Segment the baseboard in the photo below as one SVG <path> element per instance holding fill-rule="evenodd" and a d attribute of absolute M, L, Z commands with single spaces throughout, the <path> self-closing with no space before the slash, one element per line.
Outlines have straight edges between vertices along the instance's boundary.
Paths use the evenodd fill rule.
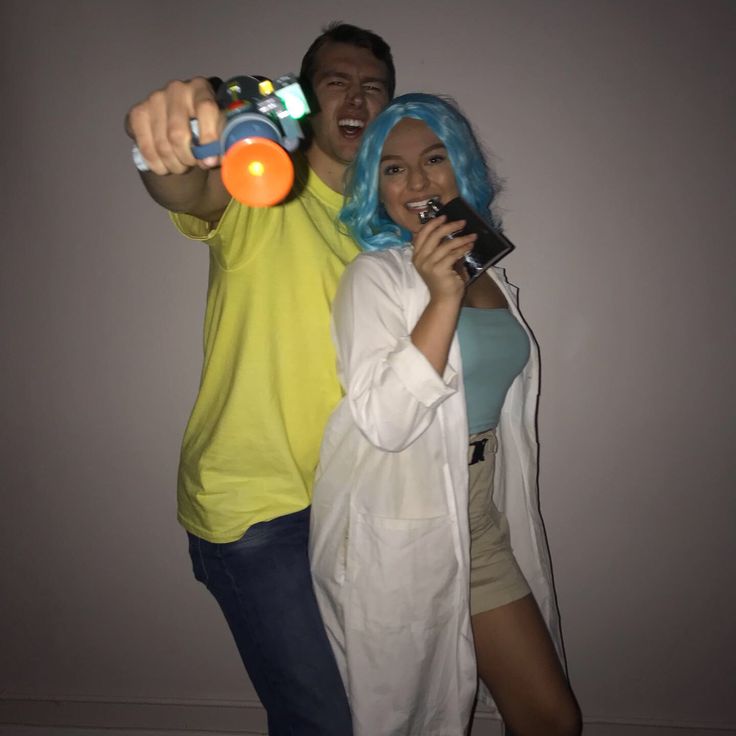
<path fill-rule="evenodd" d="M 258 701 L 230 701 L 132 700 L 108 698 L 86 698 L 46 697 L 26 698 L 16 695 L 2 695 L 0 699 L 0 736 L 65 736 L 69 734 L 75 736 L 117 736 L 117 730 L 128 736 L 187 734 L 187 736 L 213 735 L 266 736 L 267 732 L 265 712 Z"/>
<path fill-rule="evenodd" d="M 180 734 L 191 736 L 267 736 L 265 713 L 258 701 L 234 701 L 130 700 L 109 698 L 29 697 L 16 694 L 0 694 L 0 736 L 173 736 Z M 656 720 L 585 717 L 584 736 L 736 736 L 736 726 L 728 724 L 684 723 Z M 501 723 L 490 714 L 481 711 L 476 714 L 471 736 L 502 736 Z"/>

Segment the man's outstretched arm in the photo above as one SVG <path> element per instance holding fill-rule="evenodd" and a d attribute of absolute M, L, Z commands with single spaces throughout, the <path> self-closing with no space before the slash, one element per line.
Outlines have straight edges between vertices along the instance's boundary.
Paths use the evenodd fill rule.
<path fill-rule="evenodd" d="M 196 119 L 199 125 L 199 143 L 204 144 L 217 140 L 224 116 L 217 105 L 212 87 L 203 76 L 187 81 L 172 81 L 163 88 L 155 91 L 128 111 L 125 121 L 126 132 L 133 139 L 151 171 L 141 173 L 142 180 L 151 197 L 160 205 L 171 211 L 187 213 L 212 223 L 218 222 L 231 197 L 222 183 L 219 166 L 219 157 L 215 156 L 202 160 L 195 159 L 191 151 L 192 135 L 190 121 Z"/>

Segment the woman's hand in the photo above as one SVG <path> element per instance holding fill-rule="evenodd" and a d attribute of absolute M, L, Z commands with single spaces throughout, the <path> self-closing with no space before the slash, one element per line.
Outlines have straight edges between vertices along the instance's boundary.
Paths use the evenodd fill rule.
<path fill-rule="evenodd" d="M 463 296 L 465 287 L 465 280 L 454 266 L 457 262 L 472 246 L 477 237 L 474 233 L 453 238 L 447 237 L 458 231 L 465 225 L 465 220 L 446 223 L 446 215 L 428 221 L 416 234 L 413 241 L 414 250 L 412 260 L 415 267 L 429 289 L 431 301 L 436 302 L 450 301 L 459 303 Z"/>
<path fill-rule="evenodd" d="M 445 369 L 465 288 L 465 280 L 454 268 L 456 263 L 471 247 L 477 236 L 472 234 L 450 239 L 445 238 L 465 226 L 463 220 L 447 223 L 444 216 L 429 221 L 415 234 L 414 243 L 413 264 L 429 288 L 430 300 L 411 333 L 411 341 L 424 355 L 441 377 Z"/>

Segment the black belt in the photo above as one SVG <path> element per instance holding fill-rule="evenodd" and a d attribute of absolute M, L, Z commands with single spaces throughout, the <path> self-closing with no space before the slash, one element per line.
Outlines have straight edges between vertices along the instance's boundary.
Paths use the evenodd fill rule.
<path fill-rule="evenodd" d="M 482 461 L 485 459 L 485 448 L 488 441 L 488 437 L 479 440 L 470 442 L 469 445 L 473 447 L 473 453 L 468 465 L 472 465 Z"/>

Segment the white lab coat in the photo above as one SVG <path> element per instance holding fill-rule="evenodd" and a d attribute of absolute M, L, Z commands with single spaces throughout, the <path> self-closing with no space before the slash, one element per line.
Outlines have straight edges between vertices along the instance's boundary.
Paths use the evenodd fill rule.
<path fill-rule="evenodd" d="M 322 614 L 351 702 L 355 736 L 461 736 L 465 733 L 476 689 L 476 669 L 469 614 L 468 431 L 459 343 L 454 337 L 445 374 L 441 378 L 408 337 L 430 298 L 425 284 L 412 264 L 410 247 L 361 254 L 346 270 L 333 305 L 333 337 L 337 348 L 339 377 L 347 394 L 331 416 L 324 436 L 312 505 L 310 551 L 315 587 Z M 537 446 L 535 417 L 539 383 L 538 352 L 530 333 L 531 353 L 527 365 L 509 389 L 499 423 L 493 501 L 507 515 L 514 552 L 561 652 L 561 646 L 549 557 L 537 500 Z M 526 327 L 518 312 L 516 292 L 499 268 L 488 272 L 503 291 L 515 316 Z"/>

